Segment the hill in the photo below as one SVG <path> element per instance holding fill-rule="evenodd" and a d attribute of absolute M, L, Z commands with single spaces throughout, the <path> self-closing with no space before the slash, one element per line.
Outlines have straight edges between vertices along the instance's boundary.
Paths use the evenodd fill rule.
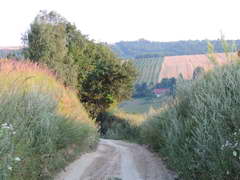
<path fill-rule="evenodd" d="M 168 56 L 187 55 L 202 54 L 206 54 L 208 51 L 208 40 L 193 40 L 183 41 L 167 42 L 147 41 L 149 40 L 139 39 L 141 40 L 133 41 L 121 41 L 111 45 L 112 50 L 118 55 L 122 58 L 133 59 L 148 58 L 152 58 Z M 224 52 L 222 42 L 221 40 L 213 40 L 211 41 L 210 41 L 213 45 L 215 49 L 215 52 L 218 53 Z M 228 40 L 227 42 L 231 44 L 235 42 L 237 48 L 239 48 L 240 46 L 240 40 Z"/>
<path fill-rule="evenodd" d="M 182 75 L 184 79 L 189 80 L 193 78 L 194 70 L 195 72 L 196 68 L 200 68 L 205 71 L 208 71 L 214 67 L 214 64 L 209 58 L 213 57 L 215 59 L 216 63 L 220 64 L 220 65 L 229 63 L 225 53 L 216 53 L 211 55 L 207 54 L 188 55 L 176 56 L 167 56 L 163 58 L 155 58 L 135 59 L 131 60 L 137 69 L 138 71 L 138 78 L 136 82 L 136 84 L 141 84 L 145 83 L 148 85 L 152 84 L 154 85 L 161 82 L 162 79 L 178 78 L 180 74 Z M 234 54 L 230 54 L 228 55 L 234 56 Z"/>

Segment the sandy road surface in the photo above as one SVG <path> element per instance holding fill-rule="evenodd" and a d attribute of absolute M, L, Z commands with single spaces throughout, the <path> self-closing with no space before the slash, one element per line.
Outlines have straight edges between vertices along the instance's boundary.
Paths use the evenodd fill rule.
<path fill-rule="evenodd" d="M 55 177 L 55 180 L 120 180 L 174 180 L 174 174 L 167 170 L 160 159 L 156 156 L 143 147 L 139 145 L 135 144 L 126 143 L 122 141 L 111 140 L 107 140 L 101 139 L 96 152 L 86 154 L 82 156 L 77 160 L 71 164 L 63 171 Z"/>

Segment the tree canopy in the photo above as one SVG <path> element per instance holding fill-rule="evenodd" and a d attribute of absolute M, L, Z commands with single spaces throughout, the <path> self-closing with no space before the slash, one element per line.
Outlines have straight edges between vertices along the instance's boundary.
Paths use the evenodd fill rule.
<path fill-rule="evenodd" d="M 69 22 L 60 15 L 54 12 L 41 11 L 37 16 L 24 36 L 23 39 L 27 48 L 25 51 L 25 56 L 33 61 L 45 64 L 54 70 L 66 85 L 73 87 L 77 90 L 80 99 L 92 117 L 97 117 L 99 113 L 106 111 L 110 106 L 123 100 L 131 97 L 131 94 L 136 76 L 136 72 L 131 63 L 127 61 L 122 61 L 118 59 L 108 46 L 102 43 L 96 43 L 85 36 L 77 29 L 75 25 Z"/>

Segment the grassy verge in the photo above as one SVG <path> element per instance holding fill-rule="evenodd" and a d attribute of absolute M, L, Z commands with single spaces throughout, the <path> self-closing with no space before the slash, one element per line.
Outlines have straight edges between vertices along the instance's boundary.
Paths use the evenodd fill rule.
<path fill-rule="evenodd" d="M 66 166 L 71 161 L 77 157 L 80 153 L 88 150 L 96 145 L 98 134 L 93 122 L 88 117 L 84 109 L 78 100 L 73 90 L 66 88 L 56 81 L 53 75 L 45 69 L 43 69 L 36 65 L 26 62 L 16 62 L 11 61 L 1 63 L 0 82 L 0 161 L 0 180 L 29 180 L 52 179 L 55 173 Z"/>
<path fill-rule="evenodd" d="M 192 82 L 184 83 L 178 87 L 177 98 L 172 102 L 162 111 L 148 118 L 137 128 L 138 134 L 135 140 L 141 143 L 148 144 L 156 151 L 166 158 L 169 166 L 175 170 L 181 179 L 211 180 L 213 179 L 224 180 L 228 179 L 235 180 L 240 179 L 240 123 L 239 119 L 240 97 L 240 66 L 237 62 L 223 67 L 218 67 L 197 80 Z"/>

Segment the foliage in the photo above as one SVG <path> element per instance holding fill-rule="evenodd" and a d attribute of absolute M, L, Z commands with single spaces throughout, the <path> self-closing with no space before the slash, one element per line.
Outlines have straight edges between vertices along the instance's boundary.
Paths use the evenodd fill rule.
<path fill-rule="evenodd" d="M 200 67 L 199 67 L 195 68 L 195 70 L 193 72 L 193 77 L 192 75 L 194 81 L 196 79 L 203 75 L 205 71 L 204 72 L 204 68 Z"/>
<path fill-rule="evenodd" d="M 153 93 L 152 90 L 154 90 L 145 83 L 141 83 L 143 84 L 137 84 L 135 85 L 135 89 L 133 94 L 133 98 L 149 97 L 153 97 Z"/>
<path fill-rule="evenodd" d="M 239 171 L 240 169 L 240 135 L 239 110 L 240 104 L 239 95 L 240 82 L 239 84 L 240 72 L 240 66 L 239 61 L 220 67 L 217 67 L 213 70 L 200 76 L 195 81 L 182 81 L 179 79 L 177 90 L 176 98 L 174 99 L 158 113 L 145 119 L 136 129 L 132 129 L 131 123 L 128 123 L 128 126 L 113 126 L 109 132 L 111 137 L 128 139 L 136 141 L 140 143 L 147 144 L 154 150 L 166 157 L 168 165 L 178 173 L 180 179 L 186 179 L 207 180 L 215 179 L 224 180 L 229 179 L 236 180 L 240 179 Z M 132 130 L 134 134 L 136 131 L 138 136 L 125 136 L 121 134 Z"/>
<path fill-rule="evenodd" d="M 112 123 L 104 124 L 103 135 L 103 137 L 106 138 L 121 140 L 131 140 L 136 138 L 137 136 L 137 126 L 133 125 L 130 125 L 129 122 L 122 118 L 117 116 L 114 114 L 110 112 L 105 112 L 105 113 L 101 115 L 109 122 L 111 122 Z"/>
<path fill-rule="evenodd" d="M 88 75 L 87 80 L 83 82 L 82 86 L 84 91 L 81 91 L 81 98 L 82 102 L 86 104 L 89 109 L 90 113 L 96 117 L 99 113 L 103 112 L 110 107 L 110 105 L 116 102 L 120 102 L 125 99 L 131 96 L 131 92 L 128 90 L 133 87 L 131 87 L 131 83 L 134 78 L 134 76 L 129 77 L 131 71 L 131 67 L 127 62 L 121 65 L 120 62 L 113 61 L 100 60 L 96 62 L 96 68 Z M 134 75 L 134 71 L 132 71 L 133 76 Z"/>
<path fill-rule="evenodd" d="M 145 121 L 149 118 L 156 115 L 157 114 L 161 111 L 163 111 L 161 109 L 157 110 L 150 107 L 147 113 L 136 113 L 138 114 L 128 113 L 123 111 L 119 109 L 115 109 L 114 111 L 108 112 L 105 114 L 105 118 L 107 118 L 111 119 L 111 123 L 112 122 L 108 128 L 107 129 L 106 127 L 107 131 L 105 135 L 106 138 L 117 139 L 139 142 L 141 142 L 141 137 L 140 132 L 141 134 L 141 128 L 140 128 Z"/>
<path fill-rule="evenodd" d="M 105 114 L 105 118 L 109 118 L 111 123 L 107 129 L 106 127 L 106 132 L 105 136 L 106 138 L 122 140 L 126 140 L 135 141 L 139 136 L 139 130 L 138 126 L 146 119 L 147 115 L 148 114 L 132 114 L 124 112 L 120 110 L 116 109 L 116 110 L 112 112 L 108 112 Z"/>
<path fill-rule="evenodd" d="M 23 61 L 22 62 L 2 60 L 0 64 L 1 69 L 0 74 L 0 117 L 0 179 L 7 180 L 26 180 L 51 179 L 56 171 L 65 166 L 68 162 L 73 160 L 78 155 L 79 151 L 85 151 L 95 144 L 97 139 L 97 134 L 96 129 L 92 121 L 88 117 L 84 109 L 78 100 L 77 97 L 73 91 L 64 87 L 61 83 L 57 82 L 53 74 L 46 69 L 35 64 Z"/>
<path fill-rule="evenodd" d="M 49 14 L 43 10 L 35 19 L 33 23 L 31 24 L 30 29 L 23 37 L 23 40 L 27 48 L 24 51 L 25 57 L 30 59 L 34 62 L 40 62 L 41 64 L 45 64 L 50 68 L 57 71 L 58 75 L 63 79 L 65 84 L 72 86 L 76 85 L 77 73 L 76 74 L 77 69 L 73 65 L 73 59 L 67 57 L 68 51 L 67 44 L 68 46 L 67 38 L 66 21 L 59 14 L 51 12 Z M 68 66 L 72 68 L 70 72 Z"/>
<path fill-rule="evenodd" d="M 159 82 L 156 86 L 156 88 L 172 88 L 172 85 L 173 87 L 176 83 L 176 79 L 175 78 L 171 78 L 167 79 L 168 78 L 163 78 L 160 83 Z"/>
<path fill-rule="evenodd" d="M 175 97 L 176 93 L 177 80 L 173 77 L 174 78 L 163 78 L 160 83 L 156 84 L 155 88 L 166 88 L 170 90 L 170 95 L 174 97 Z"/>
<path fill-rule="evenodd" d="M 50 12 L 42 11 L 35 19 L 31 26 L 30 30 L 26 34 L 24 38 L 25 42 L 28 46 L 25 54 L 31 59 L 37 62 L 44 63 L 57 72 L 59 77 L 63 78 L 65 84 L 73 87 L 78 90 L 78 95 L 92 117 L 96 118 L 100 112 L 103 112 L 113 104 L 118 102 L 131 96 L 132 86 L 136 75 L 135 71 L 130 62 L 121 63 L 106 45 L 102 44 L 98 44 L 91 41 L 85 36 L 72 24 L 55 12 Z"/>

